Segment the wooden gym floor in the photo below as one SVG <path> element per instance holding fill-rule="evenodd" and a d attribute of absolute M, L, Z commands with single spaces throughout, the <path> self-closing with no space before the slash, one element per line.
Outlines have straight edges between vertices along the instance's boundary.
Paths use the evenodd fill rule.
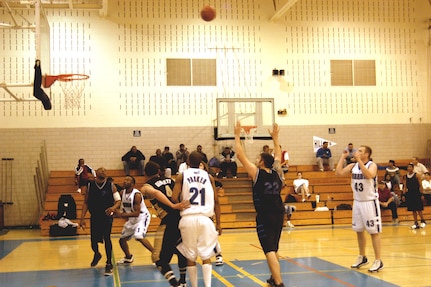
<path fill-rule="evenodd" d="M 348 225 L 322 226 L 307 226 L 284 229 L 279 250 L 283 279 L 286 287 L 313 286 L 379 286 L 386 287 L 393 286 L 414 287 L 431 285 L 431 249 L 430 230 L 431 226 L 415 231 L 408 229 L 412 222 L 404 222 L 397 226 L 385 223 L 382 235 L 382 257 L 385 267 L 381 272 L 372 274 L 367 272 L 369 265 L 358 270 L 353 270 L 348 267 L 354 262 L 358 252 L 355 234 Z M 135 262 L 128 266 L 114 266 L 114 276 L 107 277 L 103 276 L 105 259 L 104 255 L 96 268 L 91 268 L 92 253 L 88 235 L 59 238 L 40 237 L 40 230 L 25 229 L 27 230 L 0 230 L 0 285 L 11 287 L 33 286 L 42 287 L 53 287 L 86 286 L 101 287 L 170 286 L 151 263 L 149 252 L 135 241 L 130 241 L 130 248 L 135 257 Z M 212 286 L 265 286 L 268 275 L 268 269 L 257 239 L 254 229 L 227 230 L 219 237 L 223 251 L 224 266 L 213 266 Z M 123 255 L 118 243 L 118 233 L 113 236 L 114 260 L 119 260 Z M 367 253 L 370 261 L 374 260 L 371 243 L 367 235 Z M 148 236 L 151 242 L 154 236 L 151 232 Z M 178 273 L 174 258 L 173 269 Z M 200 287 L 204 283 L 200 280 Z"/>

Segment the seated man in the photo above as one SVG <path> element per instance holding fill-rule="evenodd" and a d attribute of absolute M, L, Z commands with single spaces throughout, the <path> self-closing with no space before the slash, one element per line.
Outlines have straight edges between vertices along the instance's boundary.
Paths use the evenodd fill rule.
<path fill-rule="evenodd" d="M 397 207 L 394 201 L 392 193 L 389 190 L 386 185 L 386 181 L 380 181 L 378 185 L 379 201 L 380 205 L 382 209 L 390 209 L 392 213 L 392 222 L 396 224 L 398 224 L 398 220 Z"/>
<path fill-rule="evenodd" d="M 348 153 L 348 155 L 345 159 L 344 167 L 351 163 L 354 162 L 356 162 L 354 155 L 357 150 L 353 147 L 353 143 L 349 143 L 347 147 L 346 146 L 345 151 L 349 152 Z"/>
<path fill-rule="evenodd" d="M 324 171 L 323 164 L 327 164 L 329 165 L 329 169 L 335 171 L 333 162 L 331 150 L 328 147 L 328 142 L 326 141 L 324 141 L 321 148 L 318 149 L 316 153 L 316 162 L 318 166 L 320 171 Z"/>
<path fill-rule="evenodd" d="M 307 198 L 309 198 L 311 197 L 308 186 L 309 186 L 309 182 L 308 180 L 303 178 L 302 176 L 302 172 L 298 171 L 297 174 L 297 180 L 296 178 L 293 182 L 293 187 L 296 194 L 300 194 L 302 197 L 302 202 L 305 202 Z"/>
<path fill-rule="evenodd" d="M 230 147 L 225 147 L 222 153 L 221 152 L 220 163 L 220 168 L 221 170 L 218 176 L 219 177 L 226 178 L 227 176 L 227 171 L 230 169 L 232 173 L 233 178 L 237 178 L 237 165 L 235 161 L 236 159 L 235 152 L 230 149 Z"/>
<path fill-rule="evenodd" d="M 156 149 L 155 155 L 152 155 L 149 160 L 154 162 L 160 165 L 160 170 L 161 174 L 164 174 L 166 167 L 166 162 L 164 157 L 163 157 L 161 149 Z"/>
<path fill-rule="evenodd" d="M 145 156 L 144 155 L 140 150 L 138 150 L 136 146 L 132 146 L 132 147 L 121 159 L 123 163 L 124 170 L 127 176 L 131 175 L 130 174 L 130 169 L 138 169 L 139 173 L 139 175 L 143 175 L 144 165 Z"/>

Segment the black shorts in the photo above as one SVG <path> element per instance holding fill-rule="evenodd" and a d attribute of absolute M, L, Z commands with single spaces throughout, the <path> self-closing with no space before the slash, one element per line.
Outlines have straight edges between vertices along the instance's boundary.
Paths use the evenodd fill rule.
<path fill-rule="evenodd" d="M 263 216 L 257 215 L 256 220 L 256 228 L 260 244 L 265 254 L 272 251 L 277 252 L 279 248 L 279 243 L 283 226 L 284 217 L 284 213 L 279 214 L 271 214 Z"/>

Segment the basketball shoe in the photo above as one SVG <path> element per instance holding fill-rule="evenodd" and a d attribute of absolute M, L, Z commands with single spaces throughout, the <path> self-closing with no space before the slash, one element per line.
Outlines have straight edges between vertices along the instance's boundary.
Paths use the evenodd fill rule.
<path fill-rule="evenodd" d="M 355 268 L 358 269 L 363 266 L 367 264 L 368 264 L 368 260 L 366 256 L 359 255 L 357 258 L 355 263 L 351 265 L 351 268 Z"/>
<path fill-rule="evenodd" d="M 117 260 L 117 264 L 129 264 L 133 262 L 134 260 L 134 258 L 132 254 L 130 258 L 125 257 L 118 261 Z"/>
<path fill-rule="evenodd" d="M 378 272 L 382 269 L 384 268 L 383 262 L 380 260 L 375 260 L 372 266 L 368 271 L 369 272 Z"/>

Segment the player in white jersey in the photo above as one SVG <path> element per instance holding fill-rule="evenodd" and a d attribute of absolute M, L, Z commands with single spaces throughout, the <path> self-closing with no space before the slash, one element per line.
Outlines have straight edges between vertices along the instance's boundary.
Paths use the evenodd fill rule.
<path fill-rule="evenodd" d="M 176 202 L 183 200 L 190 200 L 190 207 L 180 212 L 182 217 L 179 224 L 182 240 L 177 248 L 187 259 L 187 269 L 192 287 L 198 287 L 198 281 L 196 261 L 199 256 L 202 261 L 202 270 L 204 285 L 206 287 L 211 286 L 211 280 L 212 270 L 211 257 L 215 256 L 218 252 L 217 248 L 218 244 L 218 235 L 221 234 L 220 219 L 220 208 L 217 196 L 214 178 L 205 171 L 198 168 L 203 156 L 199 153 L 195 151 L 189 154 L 190 168 L 177 176 L 172 198 Z M 215 214 L 216 220 L 216 229 L 211 217 Z"/>
<path fill-rule="evenodd" d="M 151 216 L 146 206 L 142 195 L 139 190 L 134 188 L 135 180 L 132 176 L 126 176 L 124 180 L 124 189 L 121 193 L 122 201 L 122 212 L 116 211 L 115 213 L 116 217 L 128 218 L 123 227 L 119 241 L 121 248 L 126 256 L 116 263 L 119 264 L 125 264 L 132 263 L 134 259 L 129 250 L 128 241 L 133 237 L 152 253 L 153 251 L 153 247 L 149 241 L 145 237 L 150 222 Z"/>
<path fill-rule="evenodd" d="M 367 271 L 372 272 L 377 272 L 383 268 L 383 263 L 381 260 L 381 249 L 380 234 L 382 231 L 382 225 L 379 201 L 378 201 L 377 178 L 377 165 L 370 160 L 372 152 L 371 148 L 363 145 L 358 148 L 357 152 L 353 153 L 356 161 L 349 164 L 343 168 L 345 160 L 349 153 L 344 150 L 335 170 L 337 175 L 346 175 L 351 173 L 351 185 L 354 199 L 352 213 L 352 229 L 356 231 L 359 250 L 359 254 L 356 262 L 350 268 L 359 268 L 364 265 L 368 264 L 368 260 L 365 254 L 366 246 L 365 230 L 370 234 L 375 255 L 375 260 L 373 266 Z"/>

